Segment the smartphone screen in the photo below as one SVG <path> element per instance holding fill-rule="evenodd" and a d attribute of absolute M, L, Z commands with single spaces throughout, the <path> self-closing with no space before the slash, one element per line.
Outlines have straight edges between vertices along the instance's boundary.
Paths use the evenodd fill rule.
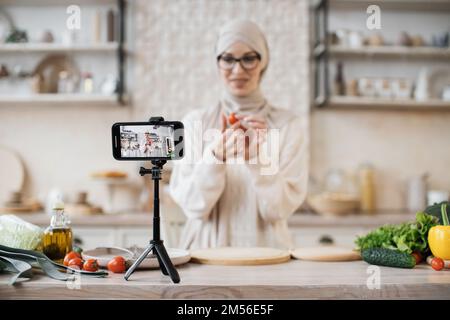
<path fill-rule="evenodd" d="M 175 160 L 183 158 L 183 142 L 184 130 L 183 123 L 176 121 L 163 121 L 158 123 L 140 122 L 117 123 L 112 126 L 113 149 L 113 155 L 115 159 L 120 160 Z"/>

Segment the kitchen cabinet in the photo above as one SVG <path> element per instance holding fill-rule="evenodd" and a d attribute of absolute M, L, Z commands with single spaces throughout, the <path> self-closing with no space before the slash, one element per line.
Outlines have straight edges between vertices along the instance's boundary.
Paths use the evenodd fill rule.
<path fill-rule="evenodd" d="M 79 227 L 73 228 L 74 235 L 82 241 L 82 247 L 86 249 L 101 246 L 108 246 L 131 247 L 135 245 L 142 247 L 147 245 L 152 236 L 152 225 L 141 227 L 98 227 L 94 228 L 88 227 Z M 353 247 L 356 236 L 364 234 L 371 230 L 370 228 L 358 227 L 291 227 L 290 230 L 293 237 L 295 246 L 298 247 L 315 246 L 320 245 L 321 238 L 325 236 L 330 237 L 335 245 Z M 182 225 L 169 234 L 162 228 L 162 236 L 167 247 L 176 247 L 176 242 L 178 238 L 174 238 L 174 233 L 181 233 Z"/>
<path fill-rule="evenodd" d="M 115 237 L 115 230 L 110 228 L 72 228 L 74 238 L 80 241 L 81 248 L 88 249 L 104 246 L 116 246 Z"/>
<path fill-rule="evenodd" d="M 127 248 L 134 246 L 145 247 L 148 243 L 152 236 L 152 230 L 150 225 L 145 227 L 119 228 L 103 227 L 92 228 L 88 227 L 79 227 L 73 228 L 73 235 L 81 241 L 81 245 L 83 249 L 92 249 L 97 247 L 108 246 Z"/>
<path fill-rule="evenodd" d="M 391 211 L 370 215 L 356 214 L 339 217 L 325 217 L 314 214 L 300 213 L 292 215 L 288 221 L 289 229 L 293 237 L 296 246 L 317 246 L 322 236 L 330 236 L 336 245 L 353 246 L 356 237 L 384 224 L 397 224 L 415 220 L 415 214 Z M 71 225 L 75 235 L 83 241 L 83 248 L 91 248 L 99 246 L 114 246 L 127 247 L 135 245 L 146 246 L 152 235 L 152 215 L 148 213 L 131 213 L 127 214 L 80 216 L 70 217 Z M 186 219 L 179 208 L 166 205 L 162 211 L 161 226 L 161 235 L 167 247 L 176 247 Z M 17 216 L 29 222 L 45 228 L 49 222 L 49 216 L 43 212 L 34 214 L 17 214 Z"/>
<path fill-rule="evenodd" d="M 152 238 L 152 226 L 141 228 L 122 228 L 117 230 L 115 235 L 116 235 L 115 239 L 118 246 L 125 248 L 129 248 L 134 246 L 143 247 L 147 246 Z"/>
<path fill-rule="evenodd" d="M 321 245 L 321 238 L 325 237 L 333 239 L 333 244 L 340 246 L 349 247 L 353 248 L 355 246 L 354 242 L 357 236 L 362 235 L 368 232 L 371 228 L 355 227 L 296 227 L 290 229 L 293 236 L 294 240 L 295 247 L 310 247 L 317 246 Z"/>
<path fill-rule="evenodd" d="M 138 227 L 77 227 L 72 229 L 75 237 L 82 241 L 81 246 L 85 249 L 89 249 L 104 246 L 113 246 L 125 248 L 129 248 L 134 246 L 143 247 L 147 246 L 152 237 L 153 232 L 151 224 L 146 226 Z M 162 228 L 161 231 L 161 235 L 166 247 L 177 247 L 177 243 L 182 226 L 179 228 L 175 228 L 173 232 L 167 233 L 166 229 Z"/>

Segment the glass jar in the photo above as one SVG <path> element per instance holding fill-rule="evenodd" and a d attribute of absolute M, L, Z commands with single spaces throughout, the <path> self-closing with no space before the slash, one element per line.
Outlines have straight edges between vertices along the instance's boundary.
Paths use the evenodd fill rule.
<path fill-rule="evenodd" d="M 66 254 L 72 251 L 72 245 L 73 237 L 71 228 L 70 223 L 67 218 L 64 214 L 64 203 L 60 202 L 56 202 L 53 206 L 53 211 L 50 224 L 44 232 L 43 241 L 43 251 L 46 256 L 56 262 L 62 263 L 64 258 Z"/>

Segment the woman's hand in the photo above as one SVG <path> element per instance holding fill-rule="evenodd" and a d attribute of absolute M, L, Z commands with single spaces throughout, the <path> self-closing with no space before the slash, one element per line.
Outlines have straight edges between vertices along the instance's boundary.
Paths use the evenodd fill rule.
<path fill-rule="evenodd" d="M 239 151 L 244 155 L 246 161 L 258 156 L 262 144 L 266 140 L 267 136 L 267 131 L 268 127 L 265 118 L 257 115 L 250 115 L 248 116 L 240 115 L 235 116 L 246 130 L 245 145 L 241 147 Z"/>
<path fill-rule="evenodd" d="M 235 116 L 241 123 L 241 125 L 247 129 L 255 129 L 253 130 L 260 129 L 267 129 L 267 123 L 264 117 L 257 115 L 247 115 L 249 116 L 241 115 L 237 115 Z"/>
<path fill-rule="evenodd" d="M 242 157 L 247 161 L 255 157 L 259 154 L 260 146 L 266 139 L 267 131 L 267 124 L 264 118 L 257 115 L 251 115 L 247 116 L 241 115 L 236 115 L 237 120 L 234 124 L 227 128 L 228 122 L 226 116 L 222 114 L 221 130 L 222 134 L 213 144 L 213 153 L 217 159 L 224 162 L 231 157 Z M 240 130 L 239 135 L 238 130 Z"/>
<path fill-rule="evenodd" d="M 238 121 L 232 125 L 227 129 L 228 123 L 226 116 L 222 113 L 221 129 L 222 135 L 212 144 L 212 148 L 214 156 L 219 160 L 225 162 L 226 158 L 236 153 L 236 140 L 233 134 L 241 125 L 240 121 Z"/>

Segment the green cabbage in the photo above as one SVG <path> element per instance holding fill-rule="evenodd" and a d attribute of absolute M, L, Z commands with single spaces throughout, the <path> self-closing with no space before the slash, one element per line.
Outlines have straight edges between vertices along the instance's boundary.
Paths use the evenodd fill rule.
<path fill-rule="evenodd" d="M 407 253 L 418 252 L 425 253 L 429 250 L 427 238 L 429 229 L 438 224 L 438 219 L 431 215 L 419 211 L 416 216 L 416 222 L 409 222 L 398 225 L 385 225 L 374 230 L 364 236 L 358 237 L 355 242 L 359 250 L 363 251 L 363 250 L 371 248 L 385 248 Z"/>
<path fill-rule="evenodd" d="M 37 248 L 41 243 L 43 235 L 43 230 L 39 227 L 23 220 L 14 215 L 4 215 L 0 217 L 0 244 L 9 247 L 27 250 L 33 250 Z"/>

